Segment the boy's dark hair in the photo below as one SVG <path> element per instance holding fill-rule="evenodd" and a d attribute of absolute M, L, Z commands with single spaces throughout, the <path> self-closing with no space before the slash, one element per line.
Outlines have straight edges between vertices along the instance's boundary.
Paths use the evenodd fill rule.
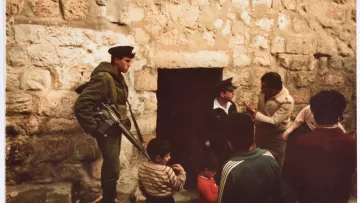
<path fill-rule="evenodd" d="M 199 170 L 202 171 L 206 168 L 209 170 L 216 171 L 218 168 L 218 161 L 215 155 L 211 154 L 205 154 L 202 158 L 199 164 Z"/>
<path fill-rule="evenodd" d="M 226 127 L 226 134 L 225 136 L 227 141 L 231 142 L 234 151 L 239 151 L 248 150 L 248 148 L 254 144 L 254 124 L 253 120 L 249 115 L 241 113 L 235 113 L 237 114 L 232 114 L 230 115 L 225 118 L 226 122 L 224 124 Z"/>
<path fill-rule="evenodd" d="M 148 144 L 146 149 L 148 154 L 152 160 L 156 160 L 155 159 L 158 154 L 161 158 L 164 158 L 165 155 L 171 152 L 171 147 L 169 142 L 160 138 L 153 138 Z"/>
<path fill-rule="evenodd" d="M 340 92 L 333 90 L 323 90 L 318 93 L 310 99 L 310 106 L 311 110 L 314 115 L 315 122 L 320 125 L 330 125 L 338 123 L 338 121 L 343 119 L 343 113 L 346 107 L 347 103 L 345 98 Z"/>
<path fill-rule="evenodd" d="M 265 73 L 261 78 L 261 81 L 266 82 L 267 86 L 274 89 L 281 90 L 282 88 L 282 82 L 281 77 L 278 73 L 274 72 L 267 72 L 269 73 Z"/>

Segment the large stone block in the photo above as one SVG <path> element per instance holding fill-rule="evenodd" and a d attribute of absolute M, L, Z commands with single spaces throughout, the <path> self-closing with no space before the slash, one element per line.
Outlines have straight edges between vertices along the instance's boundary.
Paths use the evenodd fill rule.
<path fill-rule="evenodd" d="M 248 43 L 249 38 L 249 34 L 247 33 L 243 33 L 245 34 L 234 34 L 231 38 L 229 42 L 229 47 L 232 48 L 240 45 L 244 45 Z"/>
<path fill-rule="evenodd" d="M 60 7 L 59 0 L 33 0 L 29 2 L 32 10 L 33 11 L 35 15 L 42 17 L 56 17 L 61 15 L 60 11 Z"/>
<path fill-rule="evenodd" d="M 338 39 L 336 39 L 338 50 L 338 52 L 341 56 L 346 57 L 353 56 L 355 55 L 351 48 L 347 45 L 349 44 L 347 44 L 342 41 Z"/>
<path fill-rule="evenodd" d="M 281 53 L 285 52 L 285 39 L 283 37 L 277 36 L 272 40 L 271 51 L 271 53 Z"/>
<path fill-rule="evenodd" d="M 89 9 L 89 1 L 85 0 L 62 0 L 61 2 L 64 15 L 65 16 L 63 16 L 65 20 L 76 20 L 85 19 Z"/>
<path fill-rule="evenodd" d="M 6 113 L 7 115 L 15 113 L 30 113 L 34 111 L 33 100 L 32 95 L 23 93 L 8 93 L 6 96 Z"/>
<path fill-rule="evenodd" d="M 43 34 L 43 38 L 46 39 L 46 42 L 54 45 L 58 45 L 58 47 L 69 47 L 67 46 L 76 47 L 83 47 L 83 45 L 85 49 L 85 43 L 90 40 L 91 40 L 85 33 L 85 32 L 89 33 L 90 31 L 86 29 L 76 28 L 71 28 L 63 26 L 62 27 L 52 26 L 49 26 L 45 27 L 45 32 L 41 34 Z M 99 44 L 102 42 L 95 42 Z M 98 35 L 97 37 L 101 36 L 102 35 Z"/>
<path fill-rule="evenodd" d="M 245 9 L 243 8 L 248 8 L 250 4 L 250 1 L 248 0 L 232 0 L 232 3 L 234 7 L 240 8 Z"/>
<path fill-rule="evenodd" d="M 7 0 L 6 5 L 6 13 L 7 17 L 9 15 L 14 15 L 21 14 L 24 8 L 24 0 Z"/>
<path fill-rule="evenodd" d="M 318 42 L 316 50 L 317 53 L 325 54 L 327 55 L 334 56 L 338 54 L 337 45 L 337 43 L 335 39 L 331 36 L 325 33 L 322 33 L 320 37 L 319 35 L 317 39 Z"/>
<path fill-rule="evenodd" d="M 284 14 L 279 14 L 277 22 L 278 24 L 279 29 L 283 31 L 285 31 L 290 27 L 291 19 L 290 17 Z"/>
<path fill-rule="evenodd" d="M 250 27 L 251 25 L 251 20 L 252 18 L 250 14 L 249 10 L 245 10 L 245 11 L 241 13 L 240 17 L 243 22 L 248 26 Z"/>
<path fill-rule="evenodd" d="M 14 24 L 13 27 L 15 37 L 15 41 L 19 44 L 25 43 L 36 44 L 43 42 L 43 36 L 46 31 L 44 26 L 40 25 L 22 24 Z M 43 47 L 42 49 L 37 50 L 37 52 L 43 51 L 46 52 L 48 51 L 47 47 Z"/>
<path fill-rule="evenodd" d="M 150 36 L 141 28 L 135 28 L 134 31 L 135 41 L 140 44 L 145 44 L 149 42 L 150 38 Z"/>
<path fill-rule="evenodd" d="M 329 67 L 333 69 L 338 70 L 342 69 L 343 65 L 343 60 L 342 57 L 338 56 L 334 56 L 330 57 L 328 61 L 329 65 Z M 344 62 L 345 64 L 345 61 L 349 61 L 348 59 L 346 60 L 344 60 Z M 356 63 L 355 64 L 356 66 Z"/>
<path fill-rule="evenodd" d="M 310 89 L 306 88 L 300 88 L 298 89 L 292 89 L 291 88 L 290 93 L 295 101 L 295 104 L 305 104 L 309 103 L 311 95 L 310 97 Z"/>
<path fill-rule="evenodd" d="M 6 74 L 6 91 L 16 91 L 20 89 L 20 74 L 16 72 L 10 72 L 8 68 L 10 67 L 7 67 Z M 11 66 L 10 68 L 12 68 Z"/>
<path fill-rule="evenodd" d="M 183 68 L 216 67 L 216 68 L 223 67 L 227 67 L 229 63 L 229 56 L 225 52 L 221 51 L 201 51 L 193 53 L 187 52 L 162 51 L 161 51 L 158 51 L 152 59 L 153 67 L 170 68 Z"/>
<path fill-rule="evenodd" d="M 274 20 L 273 19 L 263 18 L 255 21 L 255 25 L 256 25 L 261 28 L 261 29 L 266 31 L 269 32 L 272 28 L 274 24 Z"/>
<path fill-rule="evenodd" d="M 324 76 L 324 83 L 325 85 L 334 86 L 340 86 L 344 85 L 345 81 L 346 80 L 342 74 L 338 73 L 329 73 Z"/>
<path fill-rule="evenodd" d="M 233 79 L 232 81 L 235 86 L 250 86 L 252 85 L 252 81 L 253 77 L 252 70 L 248 68 L 244 69 L 236 69 L 236 71 L 235 72 L 229 71 L 224 72 L 224 79 L 226 75 L 226 78 L 233 77 Z"/>
<path fill-rule="evenodd" d="M 254 58 L 253 63 L 254 65 L 258 65 L 266 67 L 270 66 L 271 62 L 271 57 L 270 53 L 266 52 L 258 52 L 254 53 Z"/>
<path fill-rule="evenodd" d="M 56 66 L 60 65 L 60 61 L 59 56 L 57 53 L 54 45 L 46 44 L 33 44 L 28 47 L 27 50 L 29 57 L 33 65 L 40 67 L 47 67 Z"/>
<path fill-rule="evenodd" d="M 258 6 L 266 6 L 267 8 L 271 8 L 272 2 L 272 0 L 253 0 L 252 2 L 253 6 L 252 4 L 253 7 Z"/>
<path fill-rule="evenodd" d="M 124 7 L 122 12 L 120 15 L 120 22 L 128 25 L 129 24 L 133 23 L 138 22 L 144 19 L 145 16 L 143 8 L 139 7 L 134 4 L 129 4 Z"/>
<path fill-rule="evenodd" d="M 141 117 L 139 117 L 137 121 L 140 129 L 143 134 L 150 134 L 154 132 L 155 132 L 156 126 L 156 118 L 157 118 L 156 114 L 152 114 L 148 115 L 144 115 Z"/>
<path fill-rule="evenodd" d="M 315 80 L 316 74 L 315 74 L 312 72 L 300 72 L 295 74 L 295 83 L 297 87 L 307 87 L 312 84 Z"/>
<path fill-rule="evenodd" d="M 346 8 L 337 6 L 330 4 L 330 5 L 326 13 L 326 17 L 327 17 L 332 20 L 336 21 L 340 21 L 340 22 L 345 20 L 346 16 L 346 12 L 347 12 Z"/>
<path fill-rule="evenodd" d="M 78 95 L 75 91 L 50 91 L 52 92 L 38 94 L 37 96 L 39 97 L 38 111 L 40 115 L 44 115 L 53 117 L 58 118 L 65 118 L 72 119 L 74 118 L 73 105 L 77 99 Z"/>
<path fill-rule="evenodd" d="M 140 91 L 156 91 L 157 89 L 157 73 L 156 69 L 151 69 L 150 67 L 146 67 L 141 70 L 135 71 L 134 75 L 135 85 L 135 90 Z"/>
<path fill-rule="evenodd" d="M 31 143 L 24 141 L 18 140 L 20 141 L 7 141 L 6 144 L 6 159 L 5 157 L 6 164 L 13 165 L 22 163 L 32 155 L 34 150 L 31 144 Z"/>
<path fill-rule="evenodd" d="M 81 65 L 87 64 L 84 62 L 84 58 L 86 58 L 86 55 L 90 55 L 86 52 L 86 50 L 82 48 L 66 47 L 61 47 L 57 48 L 57 54 L 59 57 L 60 62 L 61 66 L 69 67 Z"/>
<path fill-rule="evenodd" d="M 72 149 L 73 151 L 73 145 L 70 140 L 71 139 L 65 138 L 61 138 L 57 136 L 53 136 L 50 138 L 45 138 L 37 141 L 33 143 L 33 148 L 35 149 L 35 153 L 38 161 L 60 161 L 65 159 L 73 154 Z"/>
<path fill-rule="evenodd" d="M 253 42 L 250 46 L 250 47 L 255 48 L 261 50 L 266 50 L 264 51 L 268 50 L 269 46 L 268 38 L 266 36 L 262 35 L 257 35 L 253 38 Z"/>
<path fill-rule="evenodd" d="M 21 46 L 18 44 L 7 44 L 6 47 L 6 58 L 7 64 L 13 66 L 17 67 L 21 67 L 27 65 L 28 63 L 28 57 L 26 51 L 25 46 Z"/>
<path fill-rule="evenodd" d="M 42 132 L 50 133 L 61 132 L 70 132 L 75 130 L 79 128 L 78 122 L 77 121 L 73 119 L 55 118 L 50 118 L 46 123 L 46 129 L 42 129 Z"/>
<path fill-rule="evenodd" d="M 291 55 L 285 54 L 279 54 L 276 59 L 278 64 L 283 67 L 287 69 L 290 69 L 291 61 Z"/>
<path fill-rule="evenodd" d="M 10 203 L 29 202 L 44 202 L 48 203 L 52 202 L 63 203 L 71 203 L 72 191 L 72 183 L 62 183 L 46 184 L 40 185 L 25 183 L 27 184 L 23 184 L 16 186 L 12 186 L 6 187 L 7 198 L 6 202 Z"/>
<path fill-rule="evenodd" d="M 293 57 L 292 55 L 291 67 L 290 65 L 290 70 L 296 71 L 305 70 L 309 70 L 310 62 L 309 56 L 299 55 L 294 55 Z"/>
<path fill-rule="evenodd" d="M 252 64 L 252 58 L 249 53 L 243 52 L 245 51 L 240 48 L 237 48 L 233 50 L 233 55 L 234 67 L 244 67 Z"/>
<path fill-rule="evenodd" d="M 55 173 L 54 171 L 55 180 L 58 179 L 59 181 L 76 182 L 80 182 L 85 180 L 88 179 L 88 176 L 86 171 L 82 164 L 60 164 L 54 169 Z"/>
<path fill-rule="evenodd" d="M 28 68 L 23 74 L 21 77 L 21 83 L 20 88 L 24 90 L 42 90 L 49 89 L 51 86 L 51 78 L 50 71 L 42 69 L 34 68 L 32 69 Z"/>
<path fill-rule="evenodd" d="M 287 41 L 286 46 L 286 52 L 296 54 L 311 54 L 315 52 L 317 47 L 317 43 L 316 40 L 308 37 L 304 38 L 298 37 L 290 37 L 285 41 Z"/>
<path fill-rule="evenodd" d="M 80 66 L 76 66 L 69 68 L 61 67 L 57 67 L 50 69 L 54 78 L 54 89 L 72 90 L 76 89 L 79 85 L 85 82 L 89 81 L 91 73 L 93 69 L 93 67 L 86 65 L 78 65 Z"/>
<path fill-rule="evenodd" d="M 357 63 L 356 58 L 357 57 L 348 57 L 344 59 L 343 62 L 343 68 L 347 71 L 352 72 L 356 72 Z M 341 67 L 336 67 L 339 68 Z"/>
<path fill-rule="evenodd" d="M 29 115 L 31 116 L 7 116 L 6 119 L 6 136 L 26 135 L 30 135 L 35 134 L 39 132 L 39 126 L 38 119 L 33 115 Z"/>
<path fill-rule="evenodd" d="M 73 141 L 74 143 L 74 151 L 73 156 L 75 160 L 84 161 L 91 161 L 96 160 L 99 156 L 100 158 L 100 152 L 97 143 L 95 139 L 88 135 L 84 135 L 86 136 L 85 138 L 83 134 L 82 136 L 74 137 Z"/>

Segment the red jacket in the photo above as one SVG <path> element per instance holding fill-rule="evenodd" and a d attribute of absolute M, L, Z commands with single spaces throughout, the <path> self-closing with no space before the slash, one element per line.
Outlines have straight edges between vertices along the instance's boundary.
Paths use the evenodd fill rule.
<path fill-rule="evenodd" d="M 217 202 L 218 194 L 219 187 L 216 184 L 213 178 L 211 179 L 209 179 L 205 177 L 199 175 L 198 178 L 198 183 L 197 183 L 199 194 L 199 203 L 215 203 Z"/>

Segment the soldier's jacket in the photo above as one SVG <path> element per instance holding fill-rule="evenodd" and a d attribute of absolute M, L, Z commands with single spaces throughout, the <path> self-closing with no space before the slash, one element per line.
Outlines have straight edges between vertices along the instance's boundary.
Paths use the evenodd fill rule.
<path fill-rule="evenodd" d="M 87 133 L 96 134 L 99 125 L 99 121 L 94 118 L 97 108 L 101 106 L 101 102 L 106 103 L 110 102 L 117 105 L 121 115 L 121 120 L 125 121 L 124 123 L 129 129 L 130 121 L 127 117 L 126 108 L 126 103 L 128 95 L 128 88 L 124 80 L 123 74 L 118 76 L 111 64 L 107 62 L 101 62 L 92 72 L 90 81 L 83 86 L 78 87 L 76 90 L 80 95 L 77 99 L 75 103 L 74 108 L 75 115 L 79 123 Z M 115 89 L 111 87 L 115 84 Z M 112 91 L 116 90 L 116 93 L 112 92 Z M 112 81 L 113 78 L 114 84 Z"/>

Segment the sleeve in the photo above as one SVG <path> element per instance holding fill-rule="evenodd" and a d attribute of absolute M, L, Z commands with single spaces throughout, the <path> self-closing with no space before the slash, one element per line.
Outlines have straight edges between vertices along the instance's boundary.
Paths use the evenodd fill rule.
<path fill-rule="evenodd" d="M 199 193 L 205 198 L 206 202 L 212 203 L 216 203 L 218 196 L 218 190 L 219 190 L 217 185 L 212 186 L 208 184 L 204 183 L 202 183 L 198 189 L 199 189 Z"/>
<path fill-rule="evenodd" d="M 283 121 L 289 117 L 293 109 L 294 104 L 292 103 L 285 103 L 280 106 L 280 108 L 270 117 L 265 115 L 260 112 L 257 112 L 255 118 L 258 121 L 272 124 L 276 125 L 281 123 Z"/>
<path fill-rule="evenodd" d="M 168 169 L 167 173 L 169 186 L 172 190 L 176 191 L 180 191 L 183 187 L 185 183 L 186 177 L 186 173 L 184 172 L 180 172 L 179 175 L 176 176 L 176 175 L 173 169 L 169 167 L 167 167 Z"/>
<path fill-rule="evenodd" d="M 296 118 L 292 124 L 284 133 L 284 137 L 286 137 L 297 128 L 302 125 L 305 121 L 305 110 L 307 109 L 303 108 L 299 113 Z"/>
<path fill-rule="evenodd" d="M 338 121 L 338 126 L 345 134 L 346 132 L 346 131 L 342 124 L 339 122 Z"/>
<path fill-rule="evenodd" d="M 94 133 L 97 129 L 97 125 L 96 121 L 93 116 L 97 106 L 102 102 L 106 100 L 108 90 L 105 79 L 99 75 L 92 78 L 87 87 L 83 91 L 77 99 L 74 105 L 74 109 L 75 115 L 79 123 L 87 133 Z"/>
<path fill-rule="evenodd" d="M 233 202 L 233 201 L 232 197 L 235 196 L 232 194 L 234 190 L 236 187 L 235 182 L 231 180 L 233 180 L 232 174 L 230 172 L 224 182 L 221 182 L 221 187 L 219 192 L 218 203 L 224 203 Z"/>

